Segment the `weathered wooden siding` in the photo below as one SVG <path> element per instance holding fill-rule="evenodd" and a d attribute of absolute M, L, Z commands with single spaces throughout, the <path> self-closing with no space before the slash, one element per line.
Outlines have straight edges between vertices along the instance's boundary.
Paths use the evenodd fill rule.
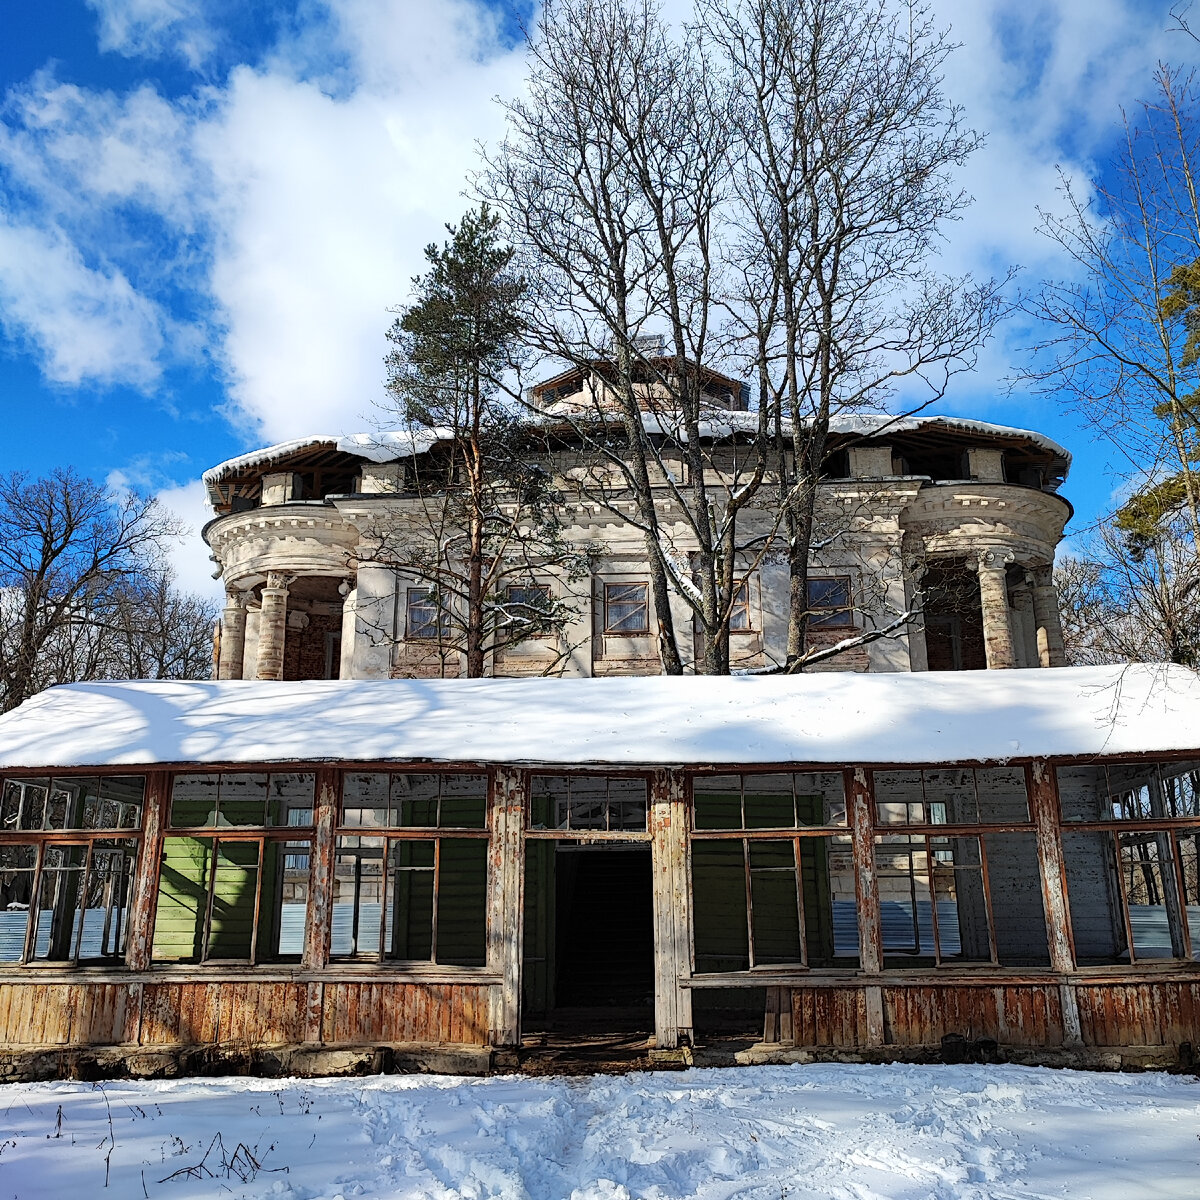
<path fill-rule="evenodd" d="M 85 984 L 24 982 L 0 984 L 0 1040 L 6 1047 L 29 1046 L 140 1045 L 149 1047 L 222 1045 L 273 1046 L 317 1041 L 332 1046 L 410 1043 L 485 1045 L 488 1039 L 489 984 L 406 982 L 189 981 L 97 982 Z"/>
<path fill-rule="evenodd" d="M 1049 1048 L 1063 1044 L 1061 1008 L 1057 985 L 939 986 L 883 987 L 886 1044 L 898 1046 L 937 1046 L 945 1036 L 957 1034 L 969 1040 L 990 1039 L 1006 1045 Z"/>
<path fill-rule="evenodd" d="M 864 1047 L 868 1042 L 867 1015 L 864 989 L 796 988 L 791 993 L 791 1029 L 793 1044 L 803 1047 L 838 1047 L 852 1050 Z M 781 1029 L 781 1035 L 787 1033 L 786 1029 Z"/>
<path fill-rule="evenodd" d="M 1076 991 L 1083 1037 L 1087 1044 L 1110 1047 L 1172 1045 L 1190 1042 L 1195 1046 L 1200 1039 L 1200 983 L 1177 981 L 1123 984 L 1109 983 L 1078 987 Z"/>

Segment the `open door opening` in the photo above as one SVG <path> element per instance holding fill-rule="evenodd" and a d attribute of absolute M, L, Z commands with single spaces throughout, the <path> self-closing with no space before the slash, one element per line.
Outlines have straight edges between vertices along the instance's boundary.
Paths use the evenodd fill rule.
<path fill-rule="evenodd" d="M 586 845 L 548 841 L 527 843 L 525 903 L 524 1031 L 581 1034 L 649 1032 L 653 1030 L 653 935 L 651 853 L 648 845 Z"/>

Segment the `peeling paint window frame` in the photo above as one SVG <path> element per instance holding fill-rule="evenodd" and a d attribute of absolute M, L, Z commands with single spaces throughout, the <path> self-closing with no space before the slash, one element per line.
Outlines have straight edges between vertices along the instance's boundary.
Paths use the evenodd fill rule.
<path fill-rule="evenodd" d="M 142 774 L 94 772 L 64 775 L 4 775 L 0 783 L 0 921 L 24 929 L 5 936 L 3 945 L 19 945 L 19 954 L 0 960 L 0 970 L 105 966 L 111 969 L 124 966 L 131 904 L 141 854 L 147 778 Z M 98 906 L 77 903 L 91 894 L 98 878 L 104 901 Z M 87 952 L 94 944 L 95 913 L 100 913 L 100 938 L 97 953 Z M 16 866 L 21 848 L 32 853 L 29 866 Z M 48 886 L 53 889 L 50 908 L 42 908 L 42 897 Z M 101 861 L 120 865 L 116 871 L 97 868 Z M 65 946 L 65 952 L 51 956 L 56 945 Z M 94 935 L 88 937 L 89 912 Z"/>
<path fill-rule="evenodd" d="M 814 925 L 805 907 L 806 869 L 804 865 L 806 839 L 824 840 L 826 853 L 837 844 L 849 856 L 851 848 L 845 796 L 841 771 L 840 770 L 736 772 L 717 776 L 693 773 L 688 776 L 688 803 L 692 817 L 689 830 L 689 883 L 694 899 L 697 892 L 694 870 L 698 848 L 709 843 L 740 844 L 744 887 L 743 894 L 746 922 L 746 967 L 732 969 L 735 973 L 810 969 L 810 926 Z M 756 875 L 773 868 L 754 865 L 755 850 L 760 844 L 790 844 L 792 852 L 792 871 L 796 896 L 798 952 L 794 960 L 762 962 L 758 950 L 763 924 L 755 919 L 754 898 Z M 759 825 L 747 820 L 746 789 L 753 793 L 753 779 L 784 775 L 792 776 L 792 821 L 775 825 Z M 737 778 L 739 820 L 724 827 L 700 826 L 697 817 L 697 785 Z M 810 776 L 821 777 L 822 822 L 806 825 L 801 818 L 797 780 Z M 825 866 L 829 913 L 830 962 L 819 965 L 833 969 L 856 969 L 858 961 L 857 946 L 853 955 L 838 955 L 834 934 L 834 903 L 830 874 Z M 698 971 L 697 931 L 693 920 L 691 955 L 692 970 Z M 834 778 L 839 799 L 830 802 L 825 792 Z M 803 795 L 818 794 L 806 788 Z M 819 883 L 819 871 L 812 882 Z"/>

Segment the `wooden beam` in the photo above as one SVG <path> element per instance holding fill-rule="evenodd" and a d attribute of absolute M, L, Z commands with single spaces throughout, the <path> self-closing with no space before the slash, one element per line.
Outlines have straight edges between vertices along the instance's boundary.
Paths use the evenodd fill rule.
<path fill-rule="evenodd" d="M 314 832 L 311 847 L 308 916 L 302 962 L 305 969 L 321 969 L 329 963 L 334 881 L 334 834 L 340 805 L 341 771 L 325 768 L 316 771 L 314 803 Z"/>
<path fill-rule="evenodd" d="M 498 768 L 492 776 L 487 881 L 487 968 L 501 975 L 501 982 L 491 989 L 490 1018 L 490 1043 L 500 1047 L 518 1047 L 521 1040 L 521 1010 L 525 854 L 524 850 L 526 779 L 524 771 L 511 768 Z"/>
<path fill-rule="evenodd" d="M 1040 877 L 1051 969 L 1060 974 L 1068 974 L 1077 969 L 1067 893 L 1066 870 L 1061 837 L 1061 810 L 1055 770 L 1046 760 L 1034 760 L 1025 768 L 1030 814 L 1035 824 Z M 1076 1046 L 1082 1042 L 1080 1018 L 1075 990 L 1071 983 L 1063 981 L 1059 987 L 1065 1045 Z"/>
<path fill-rule="evenodd" d="M 879 894 L 875 868 L 874 841 L 874 794 L 872 777 L 865 768 L 857 767 L 844 771 L 844 780 L 852 838 L 859 937 L 860 971 L 865 974 L 879 974 L 882 967 L 882 947 Z"/>
<path fill-rule="evenodd" d="M 147 773 L 144 801 L 141 848 L 129 907 L 126 964 L 129 970 L 147 970 L 151 964 L 155 915 L 157 902 L 162 833 L 167 823 L 170 794 L 170 774 L 164 770 Z"/>
<path fill-rule="evenodd" d="M 691 975 L 691 885 L 688 861 L 688 828 L 687 783 L 681 770 L 655 770 L 650 785 L 649 827 L 652 840 L 652 856 L 655 1004 L 655 1044 L 657 1049 L 672 1049 L 692 1041 L 693 1034 L 691 994 L 685 984 Z"/>

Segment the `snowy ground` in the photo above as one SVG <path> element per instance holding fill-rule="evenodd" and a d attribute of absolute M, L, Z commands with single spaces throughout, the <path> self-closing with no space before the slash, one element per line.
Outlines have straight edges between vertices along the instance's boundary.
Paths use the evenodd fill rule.
<path fill-rule="evenodd" d="M 1200 1080 L 1156 1074 L 1108 1075 L 1011 1067 L 818 1066 L 812 1065 L 567 1078 L 380 1077 L 356 1080 L 276 1081 L 233 1079 L 156 1083 L 6 1085 L 0 1088 L 0 1200 L 112 1196 L 121 1200 L 231 1196 L 319 1199 L 356 1196 L 533 1200 L 601 1200 L 869 1198 L 1000 1200 L 1021 1197 L 1200 1199 Z"/>

